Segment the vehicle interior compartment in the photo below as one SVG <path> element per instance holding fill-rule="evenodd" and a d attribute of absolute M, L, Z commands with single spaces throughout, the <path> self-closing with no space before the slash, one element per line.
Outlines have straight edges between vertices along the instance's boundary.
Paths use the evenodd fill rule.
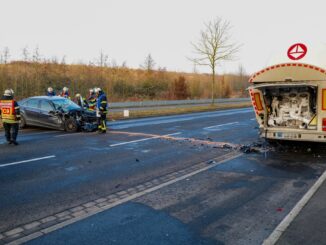
<path fill-rule="evenodd" d="M 307 129 L 316 130 L 317 128 L 316 112 L 317 100 L 317 86 L 295 86 L 291 87 L 277 86 L 272 86 L 270 87 L 266 87 L 262 89 L 263 94 L 265 103 L 267 110 L 267 120 L 266 122 L 268 127 L 282 127 L 298 129 Z"/>

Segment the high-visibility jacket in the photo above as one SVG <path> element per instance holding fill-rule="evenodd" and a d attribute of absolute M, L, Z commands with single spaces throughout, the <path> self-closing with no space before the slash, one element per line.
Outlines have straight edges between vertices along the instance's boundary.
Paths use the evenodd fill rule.
<path fill-rule="evenodd" d="M 88 109 L 92 111 L 94 111 L 96 108 L 96 101 L 97 103 L 95 96 L 91 95 L 88 99 Z"/>
<path fill-rule="evenodd" d="M 71 99 L 69 93 L 70 92 L 63 92 L 59 95 L 62 97 L 69 99 Z"/>
<path fill-rule="evenodd" d="M 3 124 L 4 123 L 19 123 L 20 117 L 20 112 L 18 103 L 14 100 L 12 99 L 2 98 L 4 99 L 0 100 L 0 112 Z"/>

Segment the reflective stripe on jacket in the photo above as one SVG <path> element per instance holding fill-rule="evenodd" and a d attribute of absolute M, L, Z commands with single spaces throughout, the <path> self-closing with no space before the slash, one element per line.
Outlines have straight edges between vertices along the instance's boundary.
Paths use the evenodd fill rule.
<path fill-rule="evenodd" d="M 95 97 L 91 96 L 88 98 L 88 109 L 92 111 L 96 109 L 96 104 L 97 102 Z"/>
<path fill-rule="evenodd" d="M 0 109 L 2 121 L 4 123 L 19 123 L 20 117 L 20 109 L 18 103 L 12 99 L 4 99 L 0 100 Z"/>
<path fill-rule="evenodd" d="M 107 99 L 105 94 L 103 93 L 99 95 L 97 102 L 97 108 L 100 112 L 104 113 L 107 113 L 108 109 Z"/>

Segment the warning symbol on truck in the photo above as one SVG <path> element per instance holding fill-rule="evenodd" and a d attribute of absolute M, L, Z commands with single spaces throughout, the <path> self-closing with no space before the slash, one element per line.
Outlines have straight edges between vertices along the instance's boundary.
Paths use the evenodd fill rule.
<path fill-rule="evenodd" d="M 297 44 L 292 45 L 288 50 L 287 54 L 288 56 L 291 60 L 297 60 L 301 59 L 305 56 L 307 52 L 307 46 L 301 43 L 297 43 Z"/>

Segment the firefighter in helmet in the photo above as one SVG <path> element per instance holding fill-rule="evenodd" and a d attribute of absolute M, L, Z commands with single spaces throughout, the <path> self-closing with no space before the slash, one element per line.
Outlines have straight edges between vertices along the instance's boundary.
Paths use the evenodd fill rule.
<path fill-rule="evenodd" d="M 88 104 L 85 98 L 82 97 L 80 93 L 78 93 L 75 95 L 75 100 L 73 101 L 81 107 L 81 108 L 86 109 L 88 108 Z"/>
<path fill-rule="evenodd" d="M 102 90 L 101 88 L 96 88 L 95 91 L 97 97 L 96 114 L 96 115 L 98 119 L 98 132 L 101 133 L 106 133 L 106 119 L 108 111 L 108 103 L 107 98 L 105 94 Z"/>
<path fill-rule="evenodd" d="M 87 101 L 88 105 L 88 109 L 91 111 L 95 111 L 96 107 L 96 96 L 94 90 L 95 89 L 90 89 L 89 91 L 89 95 Z"/>
<path fill-rule="evenodd" d="M 48 87 L 47 92 L 47 96 L 55 96 L 56 95 L 52 87 Z"/>
<path fill-rule="evenodd" d="M 2 98 L 0 101 L 0 113 L 2 120 L 3 126 L 5 130 L 5 136 L 8 143 L 9 144 L 19 145 L 17 141 L 16 141 L 19 129 L 20 117 L 20 109 L 18 104 L 14 99 L 14 91 L 11 89 L 6 89 Z"/>
<path fill-rule="evenodd" d="M 70 99 L 69 89 L 67 87 L 63 87 L 62 91 L 60 95 L 60 96 L 65 98 Z"/>

